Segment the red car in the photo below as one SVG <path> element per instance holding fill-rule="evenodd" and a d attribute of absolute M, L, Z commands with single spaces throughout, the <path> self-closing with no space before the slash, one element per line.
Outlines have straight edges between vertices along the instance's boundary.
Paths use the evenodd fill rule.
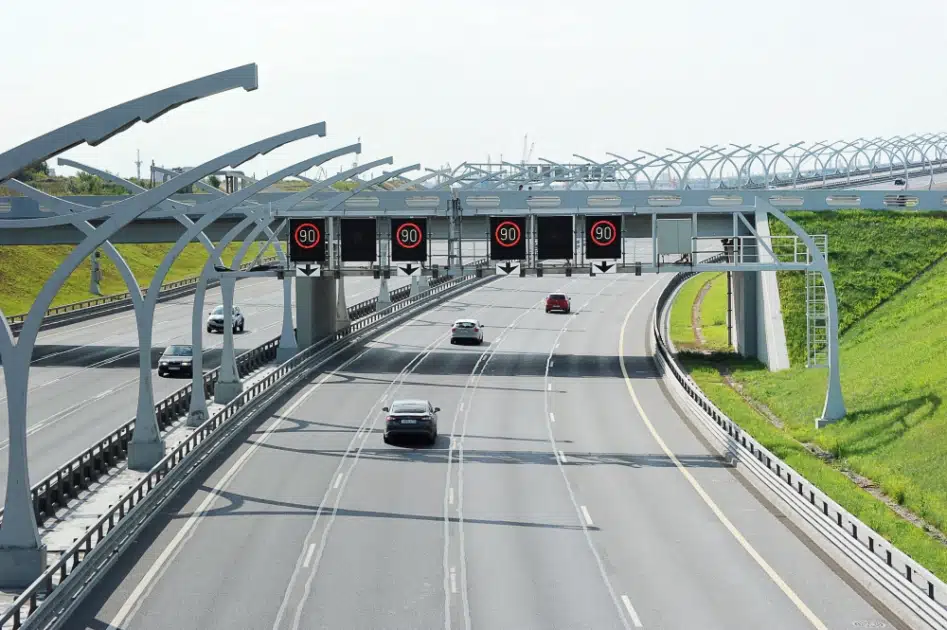
<path fill-rule="evenodd" d="M 567 314 L 571 312 L 571 300 L 565 294 L 550 294 L 546 299 L 545 310 L 547 314 L 555 310 Z"/>

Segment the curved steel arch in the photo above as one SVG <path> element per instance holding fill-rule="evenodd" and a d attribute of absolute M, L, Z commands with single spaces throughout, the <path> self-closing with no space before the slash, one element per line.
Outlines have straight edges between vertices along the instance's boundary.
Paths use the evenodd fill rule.
<path fill-rule="evenodd" d="M 149 123 L 166 113 L 186 103 L 237 88 L 252 91 L 258 89 L 258 67 L 253 63 L 209 75 L 131 100 L 65 125 L 0 154 L 0 184 L 19 170 L 38 161 L 43 161 L 82 143 L 96 146 L 127 129 L 139 121 Z"/>

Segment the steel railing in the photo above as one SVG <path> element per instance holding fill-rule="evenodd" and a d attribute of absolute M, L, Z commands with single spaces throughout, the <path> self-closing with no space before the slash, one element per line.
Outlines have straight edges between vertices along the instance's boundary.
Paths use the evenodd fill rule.
<path fill-rule="evenodd" d="M 850 513 L 757 441 L 718 408 L 701 390 L 679 363 L 667 338 L 667 311 L 679 287 L 696 273 L 686 272 L 675 275 L 659 296 L 652 319 L 652 333 L 655 346 L 654 356 L 662 377 L 703 424 L 708 433 L 716 439 L 728 457 L 738 462 L 781 499 L 797 514 L 885 589 L 906 608 L 933 628 L 947 629 L 947 585 L 924 567 Z"/>
<path fill-rule="evenodd" d="M 211 458 L 209 449 L 222 447 L 240 427 L 228 421 L 244 411 L 250 411 L 245 420 L 294 385 L 311 371 L 368 336 L 372 329 L 385 326 L 387 319 L 393 324 L 431 301 L 442 300 L 453 294 L 452 289 L 462 289 L 484 281 L 478 274 L 454 278 L 445 277 L 432 281 L 432 287 L 416 296 L 397 300 L 391 306 L 353 321 L 350 325 L 297 354 L 241 393 L 238 397 L 214 414 L 181 443 L 175 447 L 80 537 L 26 589 L 0 617 L 0 627 L 20 628 L 58 588 L 66 586 L 62 608 L 47 608 L 49 619 L 37 620 L 45 627 L 66 617 L 77 602 L 80 590 L 86 592 L 134 538 L 132 534 L 113 536 L 114 546 L 101 547 L 104 556 L 101 561 L 85 562 L 116 529 L 143 527 L 157 514 L 157 508 L 177 491 L 188 476 Z M 189 466 L 181 466 L 184 461 L 194 462 Z M 230 424 L 231 431 L 220 431 Z M 207 440 L 211 436 L 221 436 L 216 440 Z"/>

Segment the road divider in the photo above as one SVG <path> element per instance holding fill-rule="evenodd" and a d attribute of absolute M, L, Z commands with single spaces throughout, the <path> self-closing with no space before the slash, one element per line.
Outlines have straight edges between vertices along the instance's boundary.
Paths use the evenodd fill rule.
<path fill-rule="evenodd" d="M 47 310 L 43 319 L 41 330 L 60 327 L 115 313 L 134 309 L 130 292 L 124 292 L 58 306 Z M 194 276 L 161 285 L 158 301 L 163 302 L 196 292 L 199 276 Z M 6 320 L 14 336 L 18 335 L 27 318 L 27 314 L 8 316 Z M 241 265 L 241 270 L 247 271 L 256 264 L 269 264 L 277 261 L 277 257 L 266 257 L 255 263 L 251 262 Z M 208 288 L 219 286 L 219 279 L 210 279 L 207 284 Z"/>
<path fill-rule="evenodd" d="M 902 607 L 934 629 L 947 629 L 947 585 L 926 569 L 839 505 L 796 471 L 755 440 L 717 407 L 698 387 L 678 361 L 669 338 L 668 318 L 669 308 L 683 283 L 696 273 L 679 273 L 665 286 L 656 303 L 652 321 L 653 354 L 662 379 L 674 396 L 699 421 L 701 430 L 714 441 L 715 445 L 728 460 L 739 465 L 783 501 L 796 514 L 898 602 Z"/>
<path fill-rule="evenodd" d="M 492 280 L 496 277 L 479 278 L 472 274 L 458 278 L 442 278 L 432 281 L 431 288 L 413 297 L 404 296 L 385 309 L 359 318 L 343 329 L 302 351 L 247 388 L 241 395 L 215 413 L 173 449 L 80 537 L 28 587 L 0 617 L 0 628 L 34 627 L 49 630 L 62 627 L 69 615 L 139 534 L 183 485 L 229 443 L 249 421 L 318 369 L 342 353 L 419 312 Z M 112 435 L 94 448 L 102 446 L 93 465 L 93 453 L 83 453 L 77 473 L 87 488 L 92 475 L 102 475 L 104 466 L 114 466 L 126 452 L 133 421 L 121 437 Z M 186 414 L 189 404 L 186 386 L 158 405 L 164 409 L 165 427 L 174 422 L 171 413 Z M 34 488 L 34 504 L 37 489 L 45 493 L 46 509 L 54 514 L 53 497 L 61 495 L 75 495 L 80 485 L 68 474 L 69 484 Z M 266 357 L 275 357 L 278 339 L 241 355 L 244 365 L 264 366 Z M 366 307 L 358 303 L 351 310 Z"/>

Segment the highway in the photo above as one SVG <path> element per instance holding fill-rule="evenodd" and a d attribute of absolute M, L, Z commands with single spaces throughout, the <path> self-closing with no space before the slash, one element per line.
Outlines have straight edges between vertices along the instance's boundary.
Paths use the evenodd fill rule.
<path fill-rule="evenodd" d="M 129 311 L 39 333 L 31 370 L 28 416 L 30 476 L 34 483 L 133 417 L 137 406 L 139 353 L 134 314 Z M 234 336 L 237 354 L 281 335 L 283 291 L 281 282 L 273 278 L 255 278 L 237 282 L 234 302 L 245 314 L 246 330 Z M 156 371 L 158 358 L 167 346 L 176 343 L 190 344 L 193 294 L 158 304 L 156 308 L 152 356 L 154 397 L 157 402 L 189 383 L 188 378 L 159 378 Z M 346 302 L 350 305 L 377 296 L 379 282 L 369 277 L 350 277 L 345 279 Z M 204 331 L 205 369 L 218 367 L 223 335 Z M 0 390 L 0 449 L 6 450 L 8 431 L 5 385 Z M 204 318 L 222 299 L 218 288 L 206 292 Z M 392 277 L 388 286 L 392 290 L 407 283 L 407 278 Z M 5 487 L 7 471 L 5 465 L 0 472 L 0 487 Z"/>
<path fill-rule="evenodd" d="M 665 628 L 789 629 L 810 628 L 900 627 L 823 560 L 695 436 L 665 397 L 646 349 L 648 323 L 661 278 L 624 275 L 595 278 L 502 278 L 428 311 L 344 358 L 252 425 L 169 504 L 76 611 L 69 628 L 140 630 L 171 628 L 337 629 L 482 628 L 491 630 Z M 441 408 L 437 445 L 384 444 L 380 432 L 386 402 L 411 397 L 427 398 Z M 459 316 L 480 317 L 486 334 L 483 347 L 451 346 L 447 341 L 450 323 Z M 545 314 L 541 300 L 551 291 L 568 292 L 576 315 Z"/>

